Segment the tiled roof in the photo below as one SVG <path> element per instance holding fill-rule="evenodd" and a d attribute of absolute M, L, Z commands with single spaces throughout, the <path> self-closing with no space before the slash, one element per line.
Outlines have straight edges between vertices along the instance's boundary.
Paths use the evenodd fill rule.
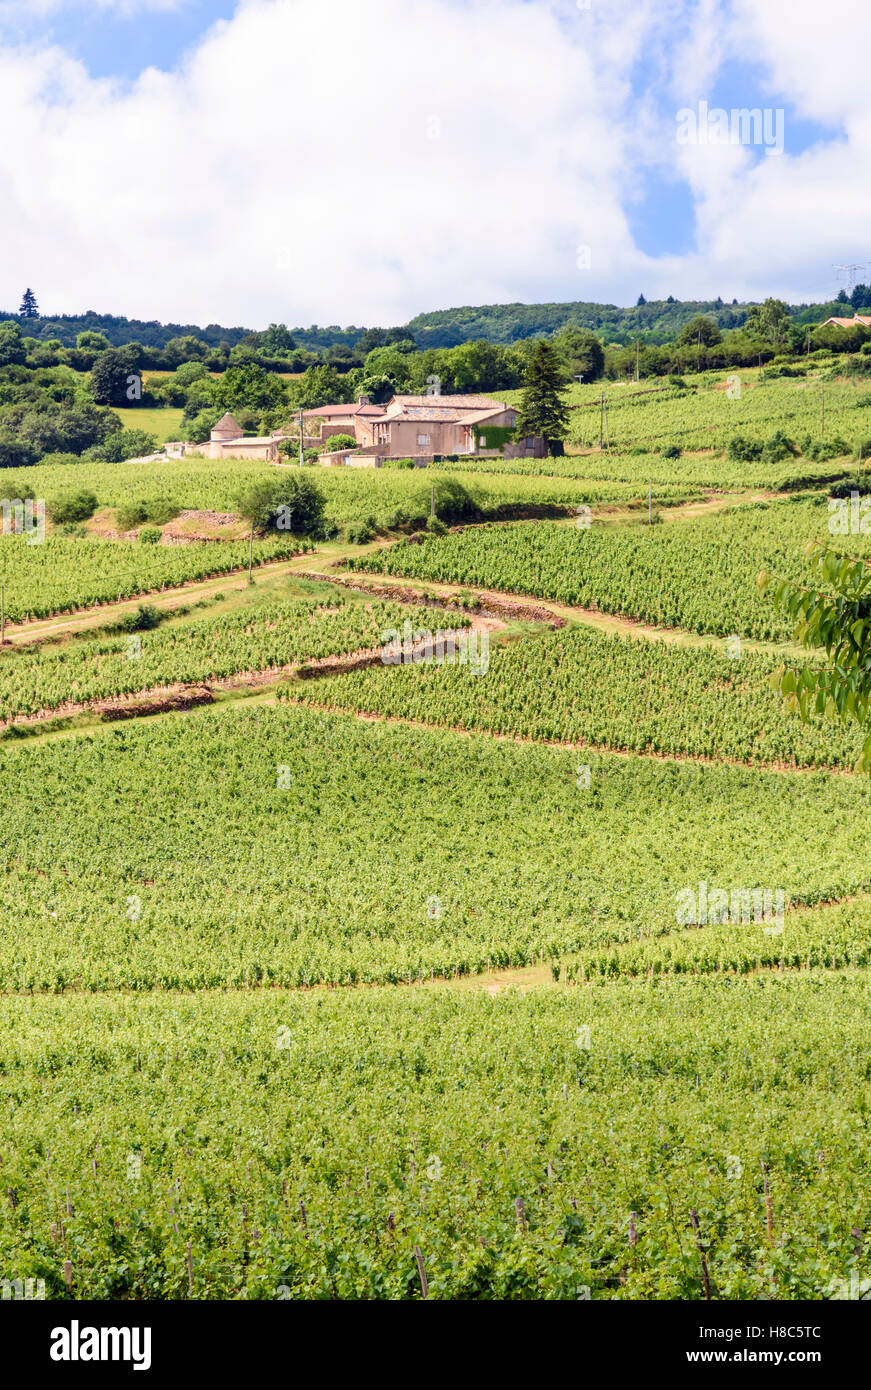
<path fill-rule="evenodd" d="M 213 428 L 213 431 L 218 431 L 223 432 L 227 430 L 232 429 L 236 431 L 238 436 L 241 436 L 243 432 L 242 428 L 230 413 L 226 412 Z"/>
<path fill-rule="evenodd" d="M 353 416 L 374 417 L 382 417 L 385 413 L 382 407 L 375 405 L 361 405 L 357 403 L 343 403 L 332 405 L 324 405 L 320 407 L 307 409 L 303 413 L 305 417 L 344 417 L 349 418 Z"/>
<path fill-rule="evenodd" d="M 434 402 L 457 411 L 478 410 L 501 410 L 505 408 L 504 404 L 482 395 L 458 395 L 422 396 L 396 394 L 388 405 L 398 404 L 403 407 L 433 406 Z"/>
<path fill-rule="evenodd" d="M 505 413 L 507 411 L 516 409 L 514 407 L 497 405 L 497 407 L 468 414 L 464 413 L 461 418 L 461 423 L 466 424 L 477 424 L 491 418 L 496 415 Z"/>
<path fill-rule="evenodd" d="M 871 317 L 856 315 L 852 318 L 836 317 L 830 317 L 822 326 L 833 324 L 846 328 L 858 325 L 862 326 L 871 327 Z"/>

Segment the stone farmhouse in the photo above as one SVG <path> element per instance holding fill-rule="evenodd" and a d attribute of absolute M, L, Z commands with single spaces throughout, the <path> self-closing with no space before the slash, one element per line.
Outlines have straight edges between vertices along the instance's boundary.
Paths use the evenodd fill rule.
<path fill-rule="evenodd" d="M 303 412 L 308 432 L 319 436 L 322 443 L 337 433 L 352 435 L 358 448 L 321 456 L 321 462 L 364 467 L 378 466 L 383 460 L 405 458 L 424 464 L 441 457 L 474 454 L 543 457 L 546 452 L 545 440 L 534 437 L 515 443 L 501 442 L 500 447 L 488 447 L 487 431 L 493 431 L 494 443 L 500 432 L 515 428 L 517 410 L 500 402 L 480 395 L 395 395 L 383 406 L 373 405 L 368 397 L 362 395 L 356 404 L 326 405 Z"/>
<path fill-rule="evenodd" d="M 245 436 L 241 426 L 228 411 L 211 430 L 209 441 L 199 444 L 167 444 L 167 453 L 179 451 L 183 454 L 195 454 L 214 459 L 227 457 L 276 462 L 279 457 L 279 445 L 286 435 L 283 431 L 264 437 Z"/>

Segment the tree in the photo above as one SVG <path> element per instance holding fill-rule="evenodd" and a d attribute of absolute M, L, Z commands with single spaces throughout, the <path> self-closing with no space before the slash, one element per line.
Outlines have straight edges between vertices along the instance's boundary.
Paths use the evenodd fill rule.
<path fill-rule="evenodd" d="M 122 429 L 106 437 L 102 444 L 92 446 L 87 452 L 87 457 L 93 461 L 114 462 L 121 462 L 128 459 L 148 456 L 156 451 L 156 437 L 151 433 L 137 429 Z"/>
<path fill-rule="evenodd" d="M 591 330 L 569 324 L 555 335 L 553 341 L 565 365 L 568 378 L 573 380 L 580 375 L 586 383 L 596 380 L 603 376 L 605 361 L 604 349 L 600 340 Z"/>
<path fill-rule="evenodd" d="M 744 327 L 749 335 L 758 337 L 762 342 L 777 349 L 788 337 L 792 322 L 787 306 L 783 301 L 768 297 L 761 306 L 755 306 L 748 312 Z"/>
<path fill-rule="evenodd" d="M 260 534 L 270 531 L 291 532 L 298 535 L 307 534 L 316 537 L 322 535 L 324 528 L 324 498 L 314 479 L 302 471 L 274 478 L 268 477 L 259 479 L 252 484 L 238 497 L 236 505 L 240 515 Z"/>
<path fill-rule="evenodd" d="M 327 404 L 339 404 L 349 400 L 347 379 L 341 376 L 334 368 L 324 365 L 308 368 L 300 381 L 292 383 L 290 395 L 292 405 L 296 408 L 314 408 Z"/>
<path fill-rule="evenodd" d="M 643 293 L 641 295 L 640 293 L 636 302 L 636 307 L 640 307 L 646 305 L 647 301 Z"/>
<path fill-rule="evenodd" d="M 30 319 L 39 317 L 39 312 L 37 300 L 35 294 L 29 286 L 25 291 L 22 300 L 19 312 L 22 317 Z"/>
<path fill-rule="evenodd" d="M 273 355 L 282 355 L 292 351 L 296 348 L 296 343 L 286 325 L 272 323 L 262 335 L 262 344 L 265 351 Z"/>
<path fill-rule="evenodd" d="M 284 404 L 287 398 L 286 388 L 280 377 L 266 372 L 254 360 L 232 366 L 210 386 L 214 401 L 225 410 L 235 412 L 245 407 L 258 412 Z"/>
<path fill-rule="evenodd" d="M 871 568 L 864 557 L 854 557 L 829 549 L 817 541 L 811 541 L 804 551 L 804 562 L 810 578 L 806 585 L 783 579 L 776 580 L 767 568 L 758 575 L 757 584 L 763 594 L 773 585 L 773 602 L 794 621 L 794 640 L 805 648 L 825 650 L 828 665 L 816 663 L 798 670 L 782 667 L 772 674 L 771 684 L 784 698 L 787 708 L 806 722 L 821 715 L 847 722 L 854 719 L 867 728 L 871 722 Z M 871 733 L 867 735 L 855 771 L 871 772 Z M 844 519 L 853 499 L 843 499 Z"/>
<path fill-rule="evenodd" d="M 99 404 L 116 405 L 130 404 L 127 394 L 130 371 L 128 358 L 122 350 L 110 348 L 98 354 L 94 361 L 91 371 L 91 392 L 95 402 Z"/>
<path fill-rule="evenodd" d="M 410 376 L 413 363 L 408 353 L 402 350 L 396 345 L 386 345 L 372 349 L 366 356 L 363 365 L 363 369 L 365 377 L 389 377 L 397 391 L 407 390 L 410 384 Z"/>
<path fill-rule="evenodd" d="M 103 334 L 90 330 L 85 330 L 76 336 L 76 349 L 85 350 L 97 353 L 107 350 L 110 346 L 109 342 Z"/>
<path fill-rule="evenodd" d="M 0 321 L 0 367 L 24 364 L 26 357 L 26 350 L 19 325 L 13 320 Z"/>
<path fill-rule="evenodd" d="M 722 335 L 719 328 L 713 319 L 705 315 L 697 315 L 685 324 L 676 340 L 679 345 L 701 345 L 706 347 L 718 344 L 722 341 Z"/>
<path fill-rule="evenodd" d="M 518 437 L 539 435 L 547 441 L 549 453 L 558 455 L 563 453 L 563 441 L 568 431 L 568 412 L 562 397 L 563 371 L 557 351 L 551 340 L 541 339 L 536 342 L 529 359 L 524 380 L 523 392 L 516 422 L 516 430 Z"/>

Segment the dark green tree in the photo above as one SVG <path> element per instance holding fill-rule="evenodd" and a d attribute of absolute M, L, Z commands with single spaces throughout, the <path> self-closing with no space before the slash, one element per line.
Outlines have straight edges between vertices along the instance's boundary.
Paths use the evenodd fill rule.
<path fill-rule="evenodd" d="M 14 320 L 6 320 L 0 323 L 0 367 L 24 364 L 26 357 L 26 350 L 19 325 Z"/>
<path fill-rule="evenodd" d="M 108 349 L 98 354 L 91 370 L 91 393 L 96 403 L 101 404 L 125 406 L 130 403 L 127 393 L 128 389 L 128 378 L 131 374 L 127 355 L 120 349 Z"/>
<path fill-rule="evenodd" d="M 591 330 L 570 324 L 555 334 L 553 340 L 564 362 L 568 378 L 573 380 L 580 375 L 586 383 L 596 380 L 603 376 L 605 361 L 604 348 L 599 338 Z"/>
<path fill-rule="evenodd" d="M 703 347 L 719 344 L 722 340 L 722 335 L 719 328 L 713 319 L 705 315 L 697 315 L 688 321 L 682 329 L 676 340 L 679 345 L 687 345 L 694 346 L 700 343 Z"/>
<path fill-rule="evenodd" d="M 541 436 L 547 441 L 549 453 L 560 456 L 563 452 L 563 441 L 568 431 L 568 411 L 562 396 L 564 372 L 557 349 L 551 341 L 540 338 L 536 343 L 530 355 L 524 380 L 523 392 L 515 426 L 518 437 Z"/>
<path fill-rule="evenodd" d="M 39 317 L 39 310 L 37 300 L 35 294 L 29 286 L 25 291 L 22 300 L 19 312 L 21 316 L 29 319 Z"/>
<path fill-rule="evenodd" d="M 855 720 L 867 730 L 871 724 L 871 568 L 864 557 L 853 557 L 827 548 L 818 541 L 810 541 L 803 554 L 809 582 L 803 584 L 773 576 L 767 568 L 758 575 L 757 584 L 762 593 L 772 588 L 774 602 L 794 623 L 794 641 L 806 648 L 824 651 L 826 663 L 815 662 L 798 670 L 781 666 L 771 677 L 772 686 L 783 696 L 787 708 L 806 722 L 822 716 L 846 722 Z M 871 772 L 871 735 L 869 731 L 855 771 Z M 845 515 L 851 503 L 844 498 Z"/>

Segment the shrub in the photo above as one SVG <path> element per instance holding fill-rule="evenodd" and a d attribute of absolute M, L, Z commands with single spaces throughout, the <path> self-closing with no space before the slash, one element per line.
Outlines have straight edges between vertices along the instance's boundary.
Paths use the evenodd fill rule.
<path fill-rule="evenodd" d="M 55 523 L 62 524 L 84 521 L 93 516 L 98 504 L 96 495 L 88 489 L 81 488 L 63 493 L 48 502 L 47 509 L 50 517 Z"/>
<path fill-rule="evenodd" d="M 427 522 L 427 529 L 430 534 L 441 536 L 447 534 L 448 528 L 443 521 L 437 517 L 430 517 Z"/>
<path fill-rule="evenodd" d="M 434 486 L 424 487 L 413 499 L 409 506 L 409 520 L 424 520 L 434 512 L 437 518 L 449 525 L 465 521 L 478 520 L 482 514 L 480 499 L 455 478 L 448 476 L 440 479 Z"/>
<path fill-rule="evenodd" d="M 355 449 L 359 447 L 355 437 L 346 433 L 339 433 L 327 438 L 322 447 L 323 452 L 335 452 L 348 449 Z"/>
<path fill-rule="evenodd" d="M 178 515 L 181 508 L 169 498 L 156 497 L 152 499 L 122 503 L 116 510 L 116 525 L 121 532 L 135 529 L 146 522 L 156 526 L 163 526 Z"/>
<path fill-rule="evenodd" d="M 802 448 L 805 456 L 817 462 L 821 462 L 853 453 L 851 445 L 840 436 L 834 436 L 828 439 L 809 442 Z"/>
<path fill-rule="evenodd" d="M 161 531 L 158 527 L 148 526 L 143 526 L 139 532 L 139 542 L 142 544 L 158 544 L 161 539 Z"/>
<path fill-rule="evenodd" d="M 729 441 L 727 449 L 727 458 L 733 462 L 752 462 L 759 461 L 762 457 L 764 446 L 761 440 L 752 439 L 741 435 L 735 435 Z"/>
<path fill-rule="evenodd" d="M 272 531 L 281 531 L 319 536 L 324 532 L 324 497 L 314 480 L 305 474 L 292 472 L 282 476 L 261 478 L 253 483 L 238 497 L 236 505 L 241 516 L 252 524 L 255 530 L 261 534 Z"/>
<path fill-rule="evenodd" d="M 365 544 L 374 539 L 376 532 L 367 522 L 351 522 L 346 529 L 346 538 L 349 543 L 360 544 Z"/>
<path fill-rule="evenodd" d="M 126 460 L 154 453 L 156 449 L 156 437 L 148 432 L 137 429 L 123 429 L 106 437 L 103 442 L 88 449 L 85 456 L 88 460 L 107 462 L 122 462 Z"/>
<path fill-rule="evenodd" d="M 766 463 L 777 463 L 789 457 L 793 457 L 798 451 L 795 442 L 788 437 L 783 430 L 777 429 L 769 438 L 764 445 L 762 457 Z"/>
<path fill-rule="evenodd" d="M 675 444 L 669 444 L 662 448 L 661 453 L 661 457 L 664 459 L 675 459 L 681 456 L 681 448 Z"/>
<path fill-rule="evenodd" d="M 162 620 L 163 616 L 155 606 L 146 604 L 139 604 L 136 612 L 124 615 L 117 625 L 118 630 L 124 632 L 132 632 L 150 630 L 157 627 Z"/>

